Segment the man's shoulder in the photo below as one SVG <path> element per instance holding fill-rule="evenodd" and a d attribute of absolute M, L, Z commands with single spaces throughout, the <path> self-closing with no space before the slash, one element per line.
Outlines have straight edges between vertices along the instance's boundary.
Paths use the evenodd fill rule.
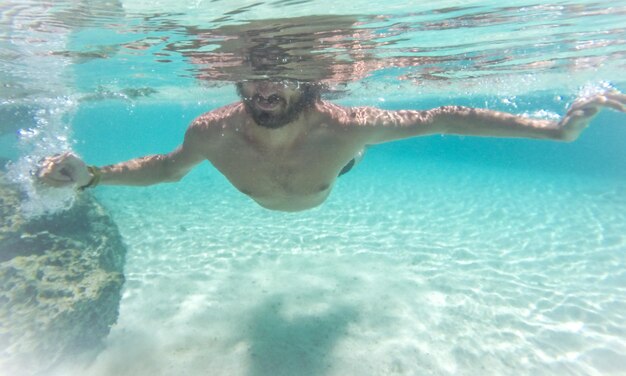
<path fill-rule="evenodd" d="M 191 127 L 196 131 L 209 131 L 217 126 L 223 127 L 223 126 L 235 121 L 238 121 L 240 116 L 242 116 L 244 112 L 244 108 L 242 102 L 237 102 L 206 112 L 199 116 L 192 122 Z"/>
<path fill-rule="evenodd" d="M 315 109 L 317 113 L 322 116 L 326 118 L 326 122 L 329 122 L 336 125 L 346 125 L 350 123 L 351 119 L 351 108 L 338 105 L 332 102 L 321 100 L 316 103 Z"/>
<path fill-rule="evenodd" d="M 374 107 L 357 107 L 343 106 L 327 101 L 319 101 L 316 107 L 317 112 L 326 118 L 329 123 L 339 126 L 343 129 L 350 128 L 366 123 L 368 118 L 367 116 L 377 111 L 382 111 Z"/>
<path fill-rule="evenodd" d="M 350 107 L 341 106 L 332 102 L 325 100 L 320 100 L 316 102 L 316 106 L 315 107 L 317 111 L 321 113 L 325 113 L 331 115 L 344 112 L 349 111 Z"/>
<path fill-rule="evenodd" d="M 396 122 L 401 122 L 403 118 L 406 114 L 413 113 L 418 116 L 420 111 L 404 110 L 388 110 L 370 106 L 342 106 L 326 101 L 320 101 L 318 108 L 318 112 L 327 116 L 335 123 L 344 127 L 361 128 L 364 126 L 370 126 L 390 124 Z"/>

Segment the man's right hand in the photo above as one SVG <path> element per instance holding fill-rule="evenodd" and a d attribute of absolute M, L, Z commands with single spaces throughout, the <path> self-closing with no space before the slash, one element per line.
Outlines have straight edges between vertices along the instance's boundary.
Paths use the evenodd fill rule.
<path fill-rule="evenodd" d="M 626 95 L 618 91 L 612 90 L 606 92 L 593 95 L 589 97 L 581 98 L 577 99 L 560 122 L 559 125 L 562 132 L 562 139 L 566 141 L 572 141 L 577 139 L 581 133 L 588 125 L 592 118 L 603 108 L 610 108 L 622 112 L 626 112 Z"/>
<path fill-rule="evenodd" d="M 52 187 L 66 187 L 71 186 L 82 187 L 90 183 L 91 179 L 93 178 L 86 165 L 81 159 L 71 152 L 65 152 L 65 153 L 48 157 L 42 160 L 40 167 L 37 173 L 38 180 Z"/>

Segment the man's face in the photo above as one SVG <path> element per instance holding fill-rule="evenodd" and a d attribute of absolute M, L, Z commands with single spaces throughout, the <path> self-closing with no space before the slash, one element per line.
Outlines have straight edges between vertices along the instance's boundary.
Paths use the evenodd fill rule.
<path fill-rule="evenodd" d="M 305 92 L 297 81 L 285 80 L 276 81 L 268 80 L 257 80 L 253 81 L 246 81 L 238 84 L 238 92 L 248 112 L 256 123 L 261 126 L 273 129 L 279 128 L 297 119 L 301 112 L 306 108 L 310 101 Z"/>

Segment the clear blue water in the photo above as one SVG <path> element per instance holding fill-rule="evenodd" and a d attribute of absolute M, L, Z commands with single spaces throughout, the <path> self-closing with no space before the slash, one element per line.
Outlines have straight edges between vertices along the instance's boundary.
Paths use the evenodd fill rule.
<path fill-rule="evenodd" d="M 328 201 L 318 208 L 294 214 L 264 210 L 230 185 L 207 161 L 178 183 L 141 188 L 100 186 L 94 193 L 115 219 L 129 249 L 125 271 L 127 278 L 118 321 L 95 360 L 64 365 L 56 375 L 380 375 L 625 374 L 626 355 L 626 115 L 606 111 L 575 143 L 444 136 L 420 138 L 371 147 L 358 167 L 340 178 Z M 222 69 L 230 75 L 215 85 L 194 78 L 200 69 L 182 49 L 171 51 L 158 38 L 167 37 L 178 46 L 191 44 L 190 25 L 209 30 L 244 21 L 313 14 L 354 14 L 354 8 L 323 1 L 303 2 L 252 3 L 243 2 L 185 3 L 124 2 L 115 11 L 96 5 L 83 19 L 67 17 L 62 36 L 51 37 L 48 30 L 19 29 L 9 11 L 3 15 L 4 26 L 14 34 L 13 51 L 22 68 L 18 70 L 8 58 L 3 58 L 3 77 L 8 77 L 2 104 L 38 107 L 37 123 L 1 137 L 3 157 L 13 160 L 16 180 L 25 180 L 19 171 L 41 155 L 72 148 L 91 164 L 101 165 L 171 150 L 179 144 L 188 124 L 195 116 L 238 99 L 229 81 L 241 72 Z M 562 114 L 576 94 L 609 84 L 624 91 L 626 33 L 622 21 L 626 3 L 560 2 L 546 6 L 516 1 L 504 9 L 491 2 L 445 2 L 435 7 L 426 3 L 396 1 L 365 7 L 361 25 L 376 37 L 342 34 L 340 39 L 372 44 L 368 59 L 351 56 L 352 62 L 371 63 L 370 73 L 347 84 L 328 79 L 336 91 L 349 90 L 335 100 L 343 105 L 375 105 L 390 109 L 421 109 L 450 104 L 486 107 L 521 114 Z M 32 212 L 65 205 L 69 196 L 57 192 L 45 197 L 32 197 Z M 19 37 L 41 32 L 57 44 L 19 44 Z M 127 88 L 154 88 L 154 96 L 131 98 Z M 435 61 L 406 66 L 406 57 L 438 56 Z M 40 50 L 66 51 L 51 55 L 25 53 Z M 46 67 L 45 76 L 25 63 Z M 341 61 L 332 48 L 321 52 Z"/>

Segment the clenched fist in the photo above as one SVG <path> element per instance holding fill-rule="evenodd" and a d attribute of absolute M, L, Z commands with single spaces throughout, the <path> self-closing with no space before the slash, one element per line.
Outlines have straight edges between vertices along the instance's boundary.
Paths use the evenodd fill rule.
<path fill-rule="evenodd" d="M 77 156 L 69 151 L 65 153 L 48 157 L 43 160 L 37 174 L 40 181 L 52 187 L 66 187 L 68 186 L 83 187 L 87 185 L 92 181 L 93 177 L 85 163 Z"/>

